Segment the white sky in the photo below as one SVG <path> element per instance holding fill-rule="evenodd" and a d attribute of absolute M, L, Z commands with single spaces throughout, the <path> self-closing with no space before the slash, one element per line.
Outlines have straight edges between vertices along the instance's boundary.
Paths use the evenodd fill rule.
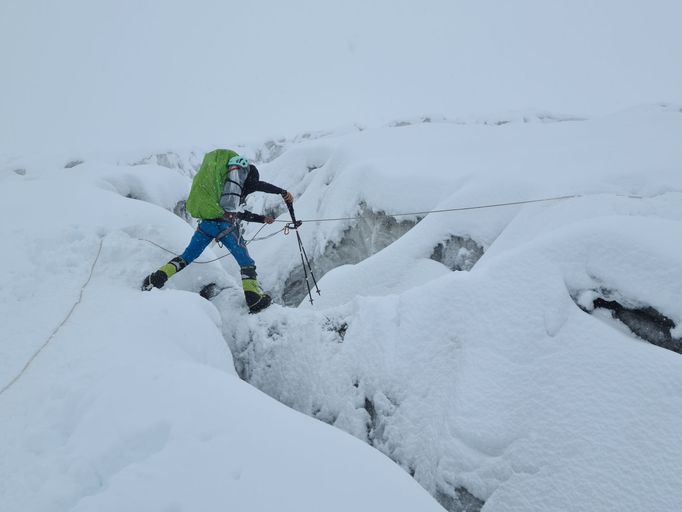
<path fill-rule="evenodd" d="M 530 108 L 585 115 L 605 113 L 647 102 L 682 102 L 682 29 L 682 2 L 675 0 L 484 0 L 470 1 L 446 0 L 292 0 L 191 1 L 167 0 L 1 0 L 0 13 L 0 153 L 60 149 L 71 151 L 104 147 L 130 147 L 223 144 L 327 128 L 353 122 L 372 123 L 421 114 L 463 115 Z"/>

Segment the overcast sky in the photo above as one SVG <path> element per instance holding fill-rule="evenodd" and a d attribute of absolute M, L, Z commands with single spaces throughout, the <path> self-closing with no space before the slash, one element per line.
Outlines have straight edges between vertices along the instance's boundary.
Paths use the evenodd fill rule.
<path fill-rule="evenodd" d="M 76 151 L 87 148 L 229 144 L 354 123 L 372 124 L 420 114 L 464 115 L 531 108 L 586 115 L 603 114 L 647 102 L 682 102 L 682 2 L 675 0 L 410 0 L 293 0 L 243 0 L 239 2 L 210 0 L 1 0 L 0 5 L 0 153 L 59 148 Z"/>

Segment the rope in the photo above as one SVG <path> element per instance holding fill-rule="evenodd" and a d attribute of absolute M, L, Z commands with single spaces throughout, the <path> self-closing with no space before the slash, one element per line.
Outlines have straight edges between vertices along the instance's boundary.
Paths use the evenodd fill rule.
<path fill-rule="evenodd" d="M 463 207 L 444 209 L 415 212 L 385 214 L 394 217 L 404 216 L 427 215 L 433 213 L 437 213 L 472 210 L 525 204 L 563 200 L 568 199 L 582 197 L 582 195 L 569 195 L 538 199 L 501 203 Z M 300 222 L 322 222 L 333 221 L 356 220 L 361 218 L 361 216 L 352 216 L 350 217 L 311 219 L 303 220 Z M 290 222 L 285 220 L 276 220 L 276 222 Z"/>
<path fill-rule="evenodd" d="M 393 217 L 407 216 L 426 215 L 434 213 L 439 213 L 483 209 L 527 204 L 562 200 L 583 197 L 579 194 L 537 199 L 481 205 L 424 211 L 386 214 Z M 331 218 L 313 219 L 308 219 L 298 222 L 324 222 L 337 221 L 356 220 L 362 218 L 361 216 L 352 216 L 348 217 Z M 247 245 L 254 241 L 258 241 L 268 239 L 278 234 L 283 231 L 287 234 L 288 230 L 287 226 L 273 233 L 263 237 L 257 238 L 258 233 L 267 225 L 264 224 L 249 241 L 245 242 Z M 154 245 L 170 254 L 176 255 L 178 254 L 150 240 L 139 238 L 138 240 L 145 241 Z M 214 259 L 206 261 L 195 261 L 192 263 L 205 264 L 215 262 L 231 254 L 227 248 L 228 253 L 224 255 Z M 290 221 L 284 220 L 275 220 L 275 222 L 290 224 Z M 641 198 L 637 196 L 627 196 L 634 198 Z"/>
<path fill-rule="evenodd" d="M 90 282 L 94 272 L 94 269 L 101 253 L 103 243 L 103 239 L 100 239 L 99 247 L 95 258 L 92 264 L 89 275 L 85 283 L 82 285 L 78 299 L 73 305 L 67 315 L 51 333 L 47 339 L 43 344 L 32 356 L 17 375 L 7 384 L 0 391 L 0 395 L 1 395 L 11 388 L 21 377 L 27 370 L 32 363 L 37 357 L 46 347 L 72 315 L 77 307 L 82 301 L 84 290 Z"/>
<path fill-rule="evenodd" d="M 571 199 L 583 196 L 579 194 L 565 196 L 549 197 L 541 199 L 530 199 L 523 201 L 514 201 L 507 203 L 502 203 L 488 204 L 473 206 L 463 206 L 459 208 L 447 208 L 440 210 L 429 210 L 421 212 L 393 213 L 387 215 L 391 217 L 403 217 L 413 215 L 427 215 L 431 213 L 456 212 L 460 212 L 466 210 L 479 210 L 485 208 L 497 208 L 501 206 L 510 206 L 522 204 L 537 203 L 541 203 L 549 201 L 560 201 L 564 199 Z M 285 236 L 289 231 L 287 226 L 268 235 L 257 238 L 258 235 L 267 224 L 263 224 L 253 237 L 244 244 L 248 245 L 252 242 L 257 242 L 261 240 L 266 240 L 284 231 Z M 300 222 L 328 222 L 344 220 L 356 220 L 363 217 L 357 215 L 352 217 L 340 217 L 324 219 L 308 219 Z M 152 241 L 145 238 L 138 238 L 138 240 L 149 243 L 170 254 L 176 256 L 178 253 L 164 247 Z M 208 261 L 195 261 L 192 263 L 205 264 L 220 260 L 230 255 L 230 250 L 226 248 L 228 253 Z M 289 220 L 275 220 L 275 222 L 282 222 L 289 224 Z"/>
<path fill-rule="evenodd" d="M 256 237 L 260 232 L 267 224 L 263 224 L 263 226 L 256 232 L 252 238 L 245 242 L 245 245 L 249 245 L 251 242 L 265 240 L 273 237 L 282 232 L 287 230 L 286 226 L 268 235 L 258 238 Z M 227 254 L 210 260 L 202 261 L 198 261 L 196 260 L 191 263 L 195 264 L 206 264 L 214 262 L 224 258 L 230 255 L 232 253 L 224 245 L 220 245 L 227 251 Z M 178 255 L 178 253 L 164 247 L 160 245 L 153 241 L 143 238 L 137 238 L 138 240 L 147 242 L 168 253 L 174 255 Z"/>

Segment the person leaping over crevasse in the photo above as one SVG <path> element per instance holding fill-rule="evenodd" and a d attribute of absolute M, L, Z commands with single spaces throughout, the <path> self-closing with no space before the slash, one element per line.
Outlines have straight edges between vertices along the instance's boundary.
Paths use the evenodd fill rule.
<path fill-rule="evenodd" d="M 199 170 L 194 178 L 186 206 L 187 212 L 200 222 L 185 251 L 145 278 L 142 285 L 142 290 L 150 290 L 155 287 L 162 288 L 168 279 L 194 261 L 214 239 L 224 244 L 240 266 L 245 300 L 252 314 L 271 305 L 271 297 L 262 291 L 257 279 L 255 262 L 250 256 L 240 232 L 239 221 L 256 222 L 270 224 L 274 222 L 274 218 L 239 210 L 248 194 L 257 191 L 281 195 L 285 202 L 292 203 L 294 198 L 288 191 L 260 180 L 257 168 L 244 157 L 231 150 L 217 149 L 206 154 Z"/>

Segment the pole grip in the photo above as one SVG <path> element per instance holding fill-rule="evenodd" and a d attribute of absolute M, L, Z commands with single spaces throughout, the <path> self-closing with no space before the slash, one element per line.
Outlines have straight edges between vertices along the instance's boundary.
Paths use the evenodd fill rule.
<path fill-rule="evenodd" d="M 301 221 L 297 221 L 296 218 L 292 203 L 286 203 L 294 226 L 294 229 L 298 228 L 302 223 Z"/>

